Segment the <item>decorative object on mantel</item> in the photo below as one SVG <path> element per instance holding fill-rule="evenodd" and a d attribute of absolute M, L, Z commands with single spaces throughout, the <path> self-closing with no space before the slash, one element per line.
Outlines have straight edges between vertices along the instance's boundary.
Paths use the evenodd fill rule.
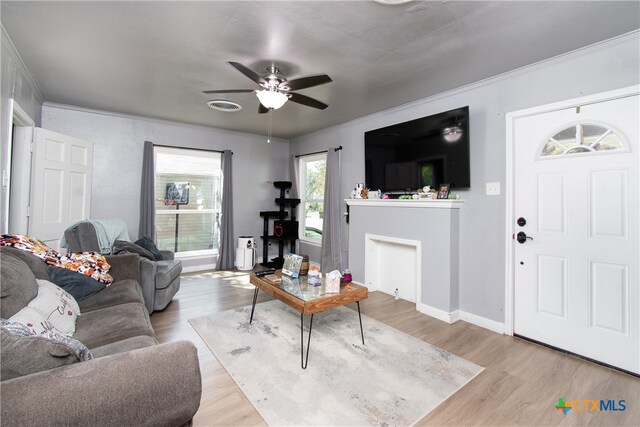
<path fill-rule="evenodd" d="M 438 195 L 437 198 L 440 199 L 448 199 L 450 188 L 450 184 L 441 184 L 438 191 Z"/>

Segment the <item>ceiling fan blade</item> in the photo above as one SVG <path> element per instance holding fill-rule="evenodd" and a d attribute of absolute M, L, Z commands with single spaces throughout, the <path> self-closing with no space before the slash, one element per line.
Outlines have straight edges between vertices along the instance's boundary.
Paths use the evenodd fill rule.
<path fill-rule="evenodd" d="M 259 106 L 258 113 L 261 114 L 268 113 L 269 111 L 269 109 L 265 107 L 260 103 Z"/>
<path fill-rule="evenodd" d="M 225 93 L 248 93 L 255 92 L 255 90 L 251 89 L 231 89 L 227 90 L 212 90 L 204 91 L 202 92 L 208 94 Z"/>
<path fill-rule="evenodd" d="M 291 80 L 287 81 L 285 85 L 289 86 L 290 90 L 298 90 L 320 85 L 332 82 L 332 79 L 328 75 L 324 74 L 309 76 Z"/>
<path fill-rule="evenodd" d="M 236 62 L 227 62 L 243 74 L 249 78 L 256 83 L 261 85 L 263 84 L 267 84 L 267 81 L 257 73 L 241 64 Z"/>
<path fill-rule="evenodd" d="M 289 100 L 293 102 L 301 104 L 307 106 L 323 110 L 327 108 L 328 105 L 307 96 L 296 93 L 289 93 L 290 97 Z"/>

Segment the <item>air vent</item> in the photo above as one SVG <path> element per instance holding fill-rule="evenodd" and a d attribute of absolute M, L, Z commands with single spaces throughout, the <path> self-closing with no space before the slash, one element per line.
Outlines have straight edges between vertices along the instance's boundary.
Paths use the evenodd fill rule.
<path fill-rule="evenodd" d="M 217 111 L 228 112 L 236 112 L 241 110 L 242 106 L 240 104 L 227 100 L 218 99 L 212 100 L 207 102 L 207 105 L 211 108 Z"/>

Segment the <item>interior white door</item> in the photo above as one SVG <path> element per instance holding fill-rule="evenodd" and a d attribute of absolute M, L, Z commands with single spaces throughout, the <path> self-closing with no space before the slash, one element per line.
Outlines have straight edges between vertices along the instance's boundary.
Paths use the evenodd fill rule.
<path fill-rule="evenodd" d="M 520 241 L 514 240 L 514 333 L 636 373 L 640 373 L 640 359 L 639 196 L 639 97 L 635 95 L 587 105 L 517 118 L 514 122 L 515 234 L 522 233 Z"/>
<path fill-rule="evenodd" d="M 35 127 L 32 162 L 31 199 L 28 234 L 42 241 L 51 247 L 58 248 L 59 240 L 67 227 L 78 221 L 89 218 L 90 211 L 93 146 L 91 142 L 82 140 Z"/>

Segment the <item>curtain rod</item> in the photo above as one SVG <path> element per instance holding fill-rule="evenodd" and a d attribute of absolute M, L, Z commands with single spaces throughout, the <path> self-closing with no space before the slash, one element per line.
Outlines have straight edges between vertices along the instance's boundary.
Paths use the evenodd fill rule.
<path fill-rule="evenodd" d="M 168 145 L 156 144 L 152 142 L 155 148 L 156 147 L 172 148 L 188 150 L 202 151 L 211 152 L 222 153 L 225 151 L 223 150 L 204 149 L 187 147 L 172 146 Z M 233 155 L 233 152 L 230 153 Z"/>
<path fill-rule="evenodd" d="M 319 151 L 310 153 L 295 155 L 295 158 L 312 155 L 324 153 L 327 153 L 328 150 L 322 150 L 324 151 Z M 343 149 L 342 145 L 338 147 L 334 149 L 334 151 L 338 151 Z"/>

